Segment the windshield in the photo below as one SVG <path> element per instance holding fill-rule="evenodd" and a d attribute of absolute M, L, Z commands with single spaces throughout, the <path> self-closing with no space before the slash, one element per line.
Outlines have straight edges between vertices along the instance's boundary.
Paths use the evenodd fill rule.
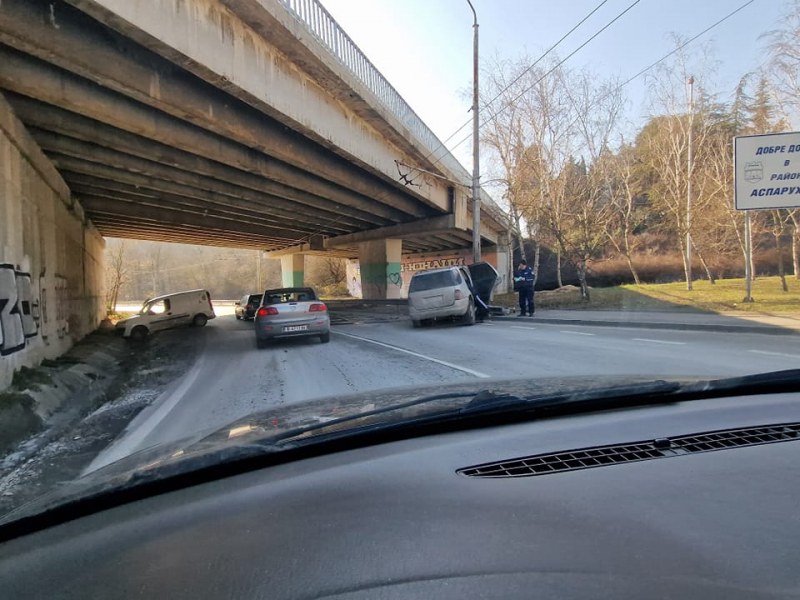
<path fill-rule="evenodd" d="M 419 274 L 415 275 L 412 279 L 409 288 L 409 293 L 411 293 L 446 287 L 450 287 L 456 284 L 458 275 L 452 271 L 448 270 L 429 273 Z"/>
<path fill-rule="evenodd" d="M 224 463 L 223 447 L 280 452 L 299 440 L 308 443 L 418 418 L 420 411 L 462 410 L 476 398 L 514 399 L 589 392 L 609 384 L 652 386 L 653 382 L 698 381 L 771 373 L 800 366 L 800 0 L 610 1 L 533 2 L 526 0 L 279 0 L 270 3 L 160 2 L 144 12 L 137 2 L 0 1 L 0 516 L 46 496 L 55 500 L 122 467 L 130 475 L 163 466 L 192 469 L 191 456 Z"/>
<path fill-rule="evenodd" d="M 167 311 L 170 303 L 170 301 L 165 299 L 166 300 L 161 300 L 146 302 L 142 307 L 139 312 L 140 315 L 148 315 L 159 314 L 163 313 Z"/>

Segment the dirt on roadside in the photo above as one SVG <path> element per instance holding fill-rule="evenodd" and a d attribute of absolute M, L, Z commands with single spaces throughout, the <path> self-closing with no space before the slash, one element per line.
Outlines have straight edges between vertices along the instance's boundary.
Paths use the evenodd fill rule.
<path fill-rule="evenodd" d="M 30 422 L 29 434 L 0 456 L 0 516 L 62 483 L 74 480 L 97 455 L 119 436 L 131 420 L 143 409 L 156 400 L 168 385 L 187 371 L 194 361 L 202 340 L 203 330 L 181 329 L 163 332 L 138 345 L 108 332 L 97 332 L 88 336 L 57 361 L 48 361 L 35 371 L 39 374 L 25 373 L 28 378 L 48 379 L 73 388 L 68 399 L 44 419 L 28 407 L 26 414 L 38 417 L 38 422 Z M 37 396 L 47 397 L 46 383 L 35 383 Z M 12 393 L 25 393 L 18 388 Z"/>

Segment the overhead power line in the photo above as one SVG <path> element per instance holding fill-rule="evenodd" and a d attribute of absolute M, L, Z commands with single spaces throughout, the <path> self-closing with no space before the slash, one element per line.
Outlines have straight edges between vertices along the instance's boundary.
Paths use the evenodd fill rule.
<path fill-rule="evenodd" d="M 646 67 L 630 78 L 618 86 L 617 89 L 620 89 L 642 75 L 685 47 L 724 22 L 754 2 L 756 0 L 748 0 L 737 8 L 705 29 L 671 51 L 650 65 Z"/>
<path fill-rule="evenodd" d="M 570 35 L 603 6 L 609 0 L 602 0 L 597 6 L 586 15 L 574 26 L 556 42 L 549 48 L 535 61 L 525 69 L 490 100 L 483 105 L 482 109 L 486 109 L 490 106 L 527 73 L 531 70 L 538 64 L 551 52 L 557 47 Z M 471 120 L 468 120 L 457 129 L 440 144 L 441 147 L 471 123 Z M 435 154 L 440 148 L 437 148 L 427 156 Z"/>
<path fill-rule="evenodd" d="M 601 100 L 611 95 L 647 72 L 659 64 L 723 23 L 754 2 L 756 0 L 748 0 L 723 17 L 649 65 L 647 66 L 600 98 Z M 538 80 L 513 99 L 511 102 L 515 101 L 553 71 L 565 61 L 562 61 Z M 455 149 L 468 140 L 472 136 L 467 136 L 454 145 L 451 150 Z M 483 127 L 489 121 L 483 121 L 479 127 Z M 501 108 L 494 116 L 502 112 Z"/>
<path fill-rule="evenodd" d="M 635 0 L 632 3 L 574 50 L 529 86 L 524 89 L 496 112 L 491 116 L 494 118 L 505 110 L 509 105 L 513 103 L 529 91 L 557 69 L 573 56 L 615 23 L 640 2 L 642 0 Z M 456 148 L 472 137 L 468 136 L 454 145 L 451 150 Z M 481 129 L 488 121 L 488 119 L 480 124 Z"/>

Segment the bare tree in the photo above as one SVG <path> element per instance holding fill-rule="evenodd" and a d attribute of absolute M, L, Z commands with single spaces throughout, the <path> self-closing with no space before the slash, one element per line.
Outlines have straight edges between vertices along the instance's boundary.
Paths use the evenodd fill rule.
<path fill-rule="evenodd" d="M 482 131 L 482 141 L 485 147 L 490 149 L 500 168 L 494 180 L 503 184 L 505 191 L 504 196 L 508 203 L 512 219 L 513 233 L 521 256 L 525 259 L 525 247 L 522 236 L 523 214 L 530 201 L 525 195 L 526 191 L 524 183 L 520 177 L 521 155 L 526 145 L 526 129 L 517 103 L 511 101 L 514 96 L 522 92 L 523 88 L 514 80 L 520 77 L 522 68 L 507 61 L 499 61 L 495 59 L 483 75 L 483 93 L 489 97 L 486 102 L 495 101 L 490 105 L 486 104 L 483 109 L 486 114 Z"/>
<path fill-rule="evenodd" d="M 708 197 L 694 191 L 690 201 L 686 190 L 690 180 L 694 183 L 708 152 L 706 141 L 719 119 L 716 102 L 707 85 L 712 70 L 708 54 L 704 51 L 694 57 L 679 48 L 671 62 L 661 64 L 650 78 L 651 113 L 654 115 L 639 135 L 639 146 L 647 163 L 655 176 L 649 191 L 656 209 L 668 217 L 669 230 L 674 235 L 682 257 L 687 288 L 691 289 L 691 269 L 687 235 L 695 237 L 694 217 L 705 210 Z M 690 169 L 688 157 L 690 138 L 693 142 L 695 156 Z M 696 91 L 688 85 L 690 78 L 697 82 Z M 676 47 L 681 48 L 681 39 L 675 38 Z"/>
<path fill-rule="evenodd" d="M 617 253 L 624 256 L 636 285 L 640 285 L 641 280 L 634 264 L 633 257 L 638 247 L 638 238 L 634 233 L 646 224 L 647 213 L 642 201 L 642 191 L 643 187 L 637 167 L 638 163 L 633 148 L 623 144 L 616 154 L 607 153 L 601 160 L 595 163 L 595 168 L 603 171 L 603 178 L 607 185 L 610 212 L 606 232 L 609 241 Z"/>
<path fill-rule="evenodd" d="M 581 290 L 581 296 L 584 301 L 590 301 L 590 293 L 587 281 L 587 273 L 590 262 L 599 257 L 607 241 L 608 220 L 611 214 L 611 204 L 607 201 L 604 176 L 598 169 L 590 170 L 582 160 L 572 162 L 566 166 L 560 177 L 563 181 L 565 196 L 569 201 L 565 203 L 559 217 L 561 221 L 558 227 L 554 224 L 549 212 L 545 222 L 550 228 L 564 254 L 576 268 Z"/>
<path fill-rule="evenodd" d="M 783 253 L 782 239 L 786 233 L 789 217 L 784 210 L 779 209 L 769 211 L 769 216 L 770 232 L 774 239 L 777 256 L 778 268 L 778 272 L 781 282 L 782 289 L 785 293 L 789 291 L 786 279 L 784 260 Z"/>
<path fill-rule="evenodd" d="M 800 110 L 800 0 L 794 0 L 787 5 L 787 11 L 779 21 L 782 26 L 765 34 L 768 43 L 769 57 L 769 70 L 775 82 L 777 100 L 784 114 L 790 115 L 796 127 Z"/>
<path fill-rule="evenodd" d="M 107 313 L 112 313 L 116 310 L 116 306 L 118 301 L 121 288 L 126 283 L 128 270 L 125 253 L 126 247 L 126 240 L 116 240 L 109 243 L 106 250 L 107 254 L 105 279 L 106 277 L 106 307 Z"/>
<path fill-rule="evenodd" d="M 792 253 L 793 271 L 795 278 L 800 280 L 800 209 L 792 209 L 787 211 L 788 216 L 791 221 L 793 226 L 792 245 Z"/>
<path fill-rule="evenodd" d="M 326 272 L 326 279 L 328 284 L 338 284 L 344 282 L 346 279 L 346 269 L 347 263 L 346 259 L 339 257 L 332 257 L 328 256 L 324 258 L 323 264 Z"/>

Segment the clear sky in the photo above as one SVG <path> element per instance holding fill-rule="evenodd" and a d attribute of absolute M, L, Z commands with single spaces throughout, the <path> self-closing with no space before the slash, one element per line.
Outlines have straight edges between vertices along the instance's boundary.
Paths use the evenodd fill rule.
<path fill-rule="evenodd" d="M 320 0 L 341 26 L 442 141 L 470 119 L 472 63 L 472 13 L 466 0 Z M 567 66 L 591 68 L 600 75 L 627 79 L 674 49 L 672 33 L 689 39 L 746 2 L 746 0 L 642 0 L 567 62 Z M 481 56 L 515 59 L 525 54 L 536 59 L 603 0 L 472 0 L 478 14 Z M 760 67 L 765 59 L 765 44 L 761 34 L 775 28 L 786 7 L 784 0 L 754 0 L 751 4 L 691 45 L 709 44 L 718 63 L 713 80 L 706 87 L 726 95 L 732 92 L 742 74 Z M 610 0 L 556 49 L 560 56 L 566 56 L 635 1 Z M 629 102 L 629 119 L 638 126 L 647 117 L 644 76 L 625 87 Z M 453 151 L 465 166 L 471 170 L 470 139 Z M 469 126 L 447 143 L 450 148 L 470 134 Z"/>

